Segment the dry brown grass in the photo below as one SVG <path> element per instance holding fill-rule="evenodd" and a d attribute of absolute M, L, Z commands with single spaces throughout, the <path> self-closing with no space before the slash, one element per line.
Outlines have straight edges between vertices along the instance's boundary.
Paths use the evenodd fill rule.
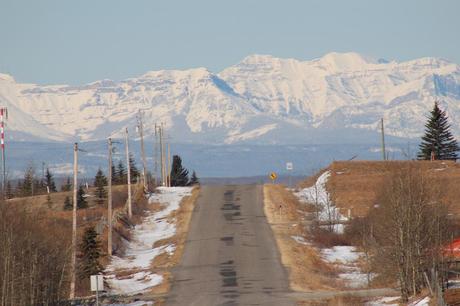
<path fill-rule="evenodd" d="M 48 195 L 41 195 L 11 199 L 6 201 L 10 204 L 35 216 L 43 224 L 53 224 L 62 235 L 63 239 L 71 239 L 72 217 L 72 211 L 63 211 L 64 201 L 67 196 L 72 199 L 73 192 L 57 192 L 55 193 L 50 193 L 51 205 L 48 204 Z M 94 226 L 98 224 L 102 217 L 107 217 L 107 207 L 106 202 L 102 205 L 97 203 L 97 198 L 94 196 L 95 192 L 95 188 L 91 187 L 86 194 L 91 195 L 86 198 L 89 208 L 77 210 L 77 236 L 79 240 L 87 226 Z M 129 228 L 124 224 L 114 224 L 114 243 L 117 254 L 123 253 L 123 248 L 122 237 L 129 239 Z M 113 205 L 115 210 L 122 210 L 125 204 L 127 197 L 127 186 L 123 185 L 113 186 Z M 134 199 L 134 206 L 133 211 L 134 215 L 133 222 L 140 222 L 144 211 L 147 206 L 147 201 L 142 195 Z M 83 296 L 88 294 L 88 287 L 87 280 L 78 280 L 77 287 L 77 295 Z M 99 238 L 104 255 L 106 254 L 107 248 L 107 230 L 105 227 Z M 101 258 L 101 264 L 106 265 L 109 261 L 106 255 Z M 137 186 L 133 186 L 134 191 Z"/>
<path fill-rule="evenodd" d="M 297 305 L 302 306 L 352 306 L 365 305 L 363 304 L 367 301 L 366 300 L 360 297 L 350 295 L 347 295 L 343 296 L 335 296 L 331 298 L 323 299 L 316 301 L 306 301 L 298 302 Z"/>
<path fill-rule="evenodd" d="M 335 277 L 336 273 L 333 267 L 322 261 L 318 253 L 313 247 L 296 242 L 291 236 L 297 236 L 306 237 L 306 223 L 305 212 L 306 206 L 300 204 L 293 194 L 280 185 L 264 185 L 264 211 L 271 226 L 280 252 L 283 265 L 288 269 L 291 288 L 296 291 L 321 290 L 325 290 L 332 289 L 339 285 Z M 281 214 L 279 206 L 281 203 Z"/>
<path fill-rule="evenodd" d="M 349 208 L 353 216 L 365 216 L 370 208 L 375 204 L 377 195 L 385 176 L 391 171 L 410 164 L 423 170 L 432 179 L 434 184 L 439 184 L 442 188 L 442 201 L 446 203 L 454 214 L 460 214 L 460 180 L 460 165 L 450 161 L 436 161 L 432 162 L 418 161 L 389 161 L 385 162 L 371 161 L 342 161 L 332 163 L 329 168 L 332 174 L 328 182 L 327 187 L 336 206 L 340 208 L 343 214 L 347 215 Z M 310 179 L 310 186 L 315 182 Z"/>

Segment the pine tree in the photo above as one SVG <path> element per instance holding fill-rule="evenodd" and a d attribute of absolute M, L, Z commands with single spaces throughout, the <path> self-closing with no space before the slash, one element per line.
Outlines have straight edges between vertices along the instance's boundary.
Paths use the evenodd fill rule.
<path fill-rule="evenodd" d="M 197 176 L 195 171 L 193 171 L 192 174 L 192 176 L 191 176 L 189 184 L 190 186 L 199 185 L 199 180 Z"/>
<path fill-rule="evenodd" d="M 49 191 L 50 192 L 55 192 L 57 191 L 54 179 L 52 174 L 49 169 L 48 167 L 46 170 L 45 179 L 47 187 L 48 185 Z"/>
<path fill-rule="evenodd" d="M 181 157 L 177 155 L 173 155 L 173 160 L 171 172 L 171 186 L 187 186 L 188 184 L 188 170 L 184 168 L 183 169 Z"/>
<path fill-rule="evenodd" d="M 11 199 L 15 196 L 14 195 L 10 181 L 7 181 L 6 186 L 6 197 L 7 199 Z"/>
<path fill-rule="evenodd" d="M 23 182 L 20 180 L 18 180 L 17 185 L 15 191 L 16 196 L 20 197 L 23 196 Z"/>
<path fill-rule="evenodd" d="M 107 194 L 107 193 L 104 187 L 107 185 L 107 179 L 104 174 L 102 170 L 99 168 L 96 174 L 94 182 L 94 186 L 96 187 L 96 196 L 98 199 L 98 203 L 101 204 L 103 203 L 103 199 L 106 198 Z"/>
<path fill-rule="evenodd" d="M 82 185 L 81 184 L 77 192 L 77 208 L 79 209 L 83 209 L 88 207 L 88 204 L 85 197 L 85 193 L 84 189 Z"/>
<path fill-rule="evenodd" d="M 64 210 L 71 210 L 73 209 L 73 205 L 72 204 L 69 196 L 67 196 L 65 197 L 64 206 Z"/>
<path fill-rule="evenodd" d="M 127 182 L 127 176 L 125 167 L 122 161 L 120 160 L 118 164 L 117 171 L 117 183 L 120 184 L 126 184 Z"/>
<path fill-rule="evenodd" d="M 118 176 L 117 171 L 114 165 L 112 164 L 111 168 L 112 176 L 112 185 L 117 185 L 118 183 Z"/>
<path fill-rule="evenodd" d="M 85 229 L 80 246 L 80 264 L 79 275 L 81 279 L 85 279 L 91 277 L 89 276 L 98 274 L 102 271 L 102 267 L 99 261 L 102 253 L 100 243 L 98 240 L 98 235 L 93 226 Z"/>
<path fill-rule="evenodd" d="M 136 183 L 138 178 L 139 178 L 140 174 L 139 170 L 137 169 L 135 160 L 131 152 L 129 155 L 129 165 L 130 169 L 131 183 Z"/>
<path fill-rule="evenodd" d="M 34 179 L 33 182 L 33 195 L 45 194 L 47 191 L 44 181 L 41 179 Z"/>
<path fill-rule="evenodd" d="M 20 190 L 22 196 L 30 196 L 33 194 L 34 182 L 34 169 L 31 165 L 30 167 L 28 167 L 24 173 L 24 178 L 22 182 L 21 188 L 21 192 Z"/>
<path fill-rule="evenodd" d="M 436 101 L 428 119 L 428 121 L 425 125 L 425 134 L 422 138 L 422 142 L 419 146 L 420 151 L 417 156 L 419 160 L 430 160 L 433 153 L 436 160 L 455 160 L 458 158 L 457 153 L 460 149 L 455 139 L 450 131 L 450 127 L 446 113 L 439 108 L 437 100 Z"/>
<path fill-rule="evenodd" d="M 71 191 L 72 185 L 70 180 L 70 176 L 69 178 L 68 176 L 65 184 L 61 186 L 61 191 L 66 192 Z"/>

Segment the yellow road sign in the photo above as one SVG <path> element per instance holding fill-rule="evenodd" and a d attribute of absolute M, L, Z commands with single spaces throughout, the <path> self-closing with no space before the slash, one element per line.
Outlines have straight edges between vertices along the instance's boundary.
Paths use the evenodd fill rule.
<path fill-rule="evenodd" d="M 270 179 L 274 180 L 278 177 L 277 176 L 275 172 L 271 172 L 269 176 L 270 178 Z"/>

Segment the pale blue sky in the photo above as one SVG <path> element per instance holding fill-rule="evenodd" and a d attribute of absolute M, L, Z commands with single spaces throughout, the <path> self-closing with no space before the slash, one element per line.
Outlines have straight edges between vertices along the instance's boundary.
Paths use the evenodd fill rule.
<path fill-rule="evenodd" d="M 404 60 L 427 56 L 441 57 L 460 63 L 460 0 L 387 0 L 383 1 L 365 0 L 321 0 L 315 1 L 297 0 L 195 0 L 122 0 L 53 0 L 0 0 L 0 71 L 13 75 L 18 82 L 82 84 L 104 78 L 118 80 L 139 75 L 149 70 L 168 69 L 183 69 L 204 66 L 215 72 L 238 62 L 247 55 L 255 53 L 302 59 L 313 59 L 332 51 L 354 51 L 378 58 Z"/>

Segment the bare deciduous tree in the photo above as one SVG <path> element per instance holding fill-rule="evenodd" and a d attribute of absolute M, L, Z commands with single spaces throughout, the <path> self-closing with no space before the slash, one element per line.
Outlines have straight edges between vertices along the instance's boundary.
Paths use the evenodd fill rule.
<path fill-rule="evenodd" d="M 410 296 L 418 294 L 424 285 L 423 272 L 433 268 L 438 269 L 442 263 L 442 247 L 449 238 L 448 231 L 449 224 L 447 216 L 447 207 L 440 202 L 441 194 L 439 185 L 433 183 L 427 175 L 414 164 L 410 164 L 399 169 L 391 171 L 385 180 L 378 198 L 378 204 L 370 213 L 370 219 L 374 229 L 371 234 L 375 241 L 373 245 L 374 251 L 373 261 L 378 273 L 393 276 L 399 283 L 403 300 L 407 301 Z"/>

